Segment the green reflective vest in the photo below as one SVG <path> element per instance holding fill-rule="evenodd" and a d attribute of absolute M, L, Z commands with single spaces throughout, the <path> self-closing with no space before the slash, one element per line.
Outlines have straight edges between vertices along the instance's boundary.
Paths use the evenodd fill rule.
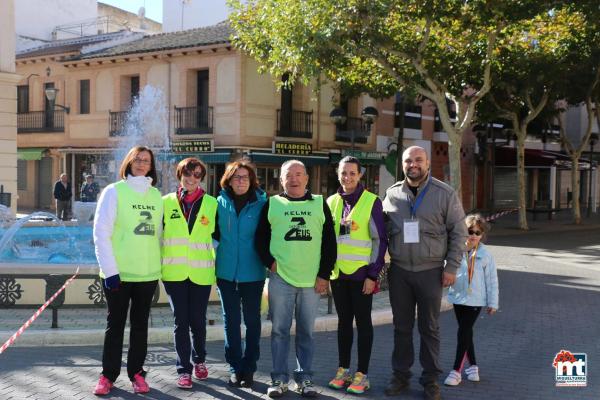
<path fill-rule="evenodd" d="M 161 274 L 160 257 L 160 242 L 157 232 L 157 228 L 161 218 L 163 210 L 160 192 L 155 188 L 151 188 L 144 194 L 134 191 L 124 180 L 114 184 L 117 194 L 117 212 L 111 242 L 121 281 L 128 282 L 144 282 L 160 279 Z M 100 272 L 100 277 L 105 278 L 104 274 Z"/>
<path fill-rule="evenodd" d="M 164 205 L 164 225 L 162 255 L 162 281 L 182 281 L 188 279 L 199 285 L 212 285 L 215 281 L 215 251 L 212 240 L 212 234 L 215 229 L 216 220 L 217 200 L 212 196 L 204 194 L 201 205 L 191 233 L 189 233 L 188 225 L 175 193 L 171 193 L 163 197 Z"/>
<path fill-rule="evenodd" d="M 342 197 L 338 194 L 334 194 L 327 199 L 327 203 L 331 209 L 337 241 L 337 258 L 336 263 L 332 272 L 331 279 L 337 279 L 340 271 L 348 275 L 352 274 L 360 268 L 369 264 L 370 262 L 372 250 L 372 241 L 369 229 L 369 223 L 373 205 L 378 196 L 365 190 L 364 190 L 355 206 L 352 209 L 346 219 L 347 233 L 340 235 L 342 215 L 344 207 L 344 203 Z"/>
<path fill-rule="evenodd" d="M 281 196 L 277 195 L 269 198 L 268 220 L 271 226 L 270 252 L 277 262 L 277 274 L 288 283 L 295 287 L 314 287 L 320 264 L 321 254 L 322 233 L 325 216 L 323 210 L 323 197 L 319 195 L 312 195 L 313 200 L 291 201 Z"/>

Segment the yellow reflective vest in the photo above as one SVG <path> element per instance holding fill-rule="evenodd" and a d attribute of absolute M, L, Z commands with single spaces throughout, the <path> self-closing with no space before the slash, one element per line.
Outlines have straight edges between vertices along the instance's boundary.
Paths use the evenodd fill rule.
<path fill-rule="evenodd" d="M 163 211 L 160 192 L 156 188 L 152 187 L 144 194 L 139 193 L 134 190 L 123 180 L 114 185 L 118 197 L 117 206 L 117 212 L 111 242 L 121 281 L 128 282 L 146 282 L 159 279 L 161 275 L 160 254 L 160 245 L 157 228 Z M 105 278 L 104 274 L 100 270 L 100 277 Z"/>
<path fill-rule="evenodd" d="M 212 285 L 215 281 L 215 251 L 212 240 L 212 234 L 215 229 L 217 205 L 217 200 L 212 196 L 205 194 L 202 198 L 202 202 L 190 235 L 188 225 L 175 193 L 171 193 L 163 197 L 164 215 L 164 226 L 162 252 L 162 281 L 182 281 L 188 279 L 199 285 Z"/>
<path fill-rule="evenodd" d="M 337 241 L 337 258 L 336 263 L 332 272 L 331 279 L 337 279 L 340 271 L 350 276 L 360 268 L 369 264 L 371 260 L 372 248 L 372 240 L 369 229 L 369 223 L 373 205 L 378 196 L 365 190 L 364 190 L 355 206 L 354 206 L 344 222 L 342 219 L 344 204 L 342 197 L 338 194 L 334 194 L 327 199 L 327 203 L 331 209 Z M 345 232 L 341 232 L 342 221 L 345 226 Z"/>

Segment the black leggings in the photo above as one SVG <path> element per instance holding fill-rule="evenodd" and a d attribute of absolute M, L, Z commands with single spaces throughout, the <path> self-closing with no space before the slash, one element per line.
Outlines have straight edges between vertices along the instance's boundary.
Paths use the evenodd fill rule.
<path fill-rule="evenodd" d="M 373 328 L 371 316 L 372 302 L 373 295 L 366 295 L 361 292 L 365 281 L 356 281 L 335 279 L 331 281 L 332 294 L 335 302 L 336 309 L 338 316 L 338 344 L 339 366 L 345 368 L 350 368 L 351 352 L 353 341 L 353 321 L 356 320 L 358 335 L 357 345 L 358 351 L 358 360 L 357 371 L 367 375 L 373 342 Z"/>
<path fill-rule="evenodd" d="M 465 356 L 470 365 L 476 365 L 476 361 L 473 340 L 473 327 L 482 308 L 478 307 L 459 305 L 454 304 L 454 311 L 458 323 L 457 344 L 456 356 L 453 369 L 457 371 L 461 371 L 465 357 Z"/>

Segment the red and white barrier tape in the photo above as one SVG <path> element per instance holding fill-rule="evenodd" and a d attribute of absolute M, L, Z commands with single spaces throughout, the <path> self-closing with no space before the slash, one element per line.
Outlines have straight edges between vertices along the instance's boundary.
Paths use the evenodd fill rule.
<path fill-rule="evenodd" d="M 505 210 L 501 212 L 490 215 L 485 218 L 485 221 L 490 222 L 488 221 L 492 221 L 504 215 L 506 215 L 519 210 L 516 207 L 515 209 Z"/>
<path fill-rule="evenodd" d="M 18 337 L 22 335 L 25 330 L 35 321 L 48 306 L 49 304 L 53 302 L 58 295 L 75 279 L 79 272 L 79 266 L 74 275 L 66 281 L 62 287 L 54 294 L 32 315 L 30 319 L 21 326 L 0 348 L 0 354 L 2 354 L 9 346 L 13 344 Z"/>

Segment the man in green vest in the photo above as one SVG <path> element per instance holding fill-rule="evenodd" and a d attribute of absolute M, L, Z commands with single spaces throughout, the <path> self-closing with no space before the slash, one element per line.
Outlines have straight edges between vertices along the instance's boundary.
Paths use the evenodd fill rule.
<path fill-rule="evenodd" d="M 294 313 L 296 320 L 296 350 L 297 368 L 294 373 L 296 389 L 303 397 L 315 397 L 317 393 L 313 385 L 311 368 L 314 350 L 313 333 L 319 297 L 327 292 L 328 282 L 334 267 L 337 255 L 335 231 L 330 210 L 322 196 L 312 194 L 307 189 L 309 177 L 303 163 L 297 160 L 289 160 L 282 165 L 280 177 L 284 192 L 269 199 L 262 211 L 255 242 L 260 258 L 270 271 L 269 280 L 269 304 L 272 322 L 271 344 L 273 368 L 271 373 L 272 381 L 267 393 L 270 398 L 279 398 L 288 390 L 288 357 L 292 319 Z"/>

